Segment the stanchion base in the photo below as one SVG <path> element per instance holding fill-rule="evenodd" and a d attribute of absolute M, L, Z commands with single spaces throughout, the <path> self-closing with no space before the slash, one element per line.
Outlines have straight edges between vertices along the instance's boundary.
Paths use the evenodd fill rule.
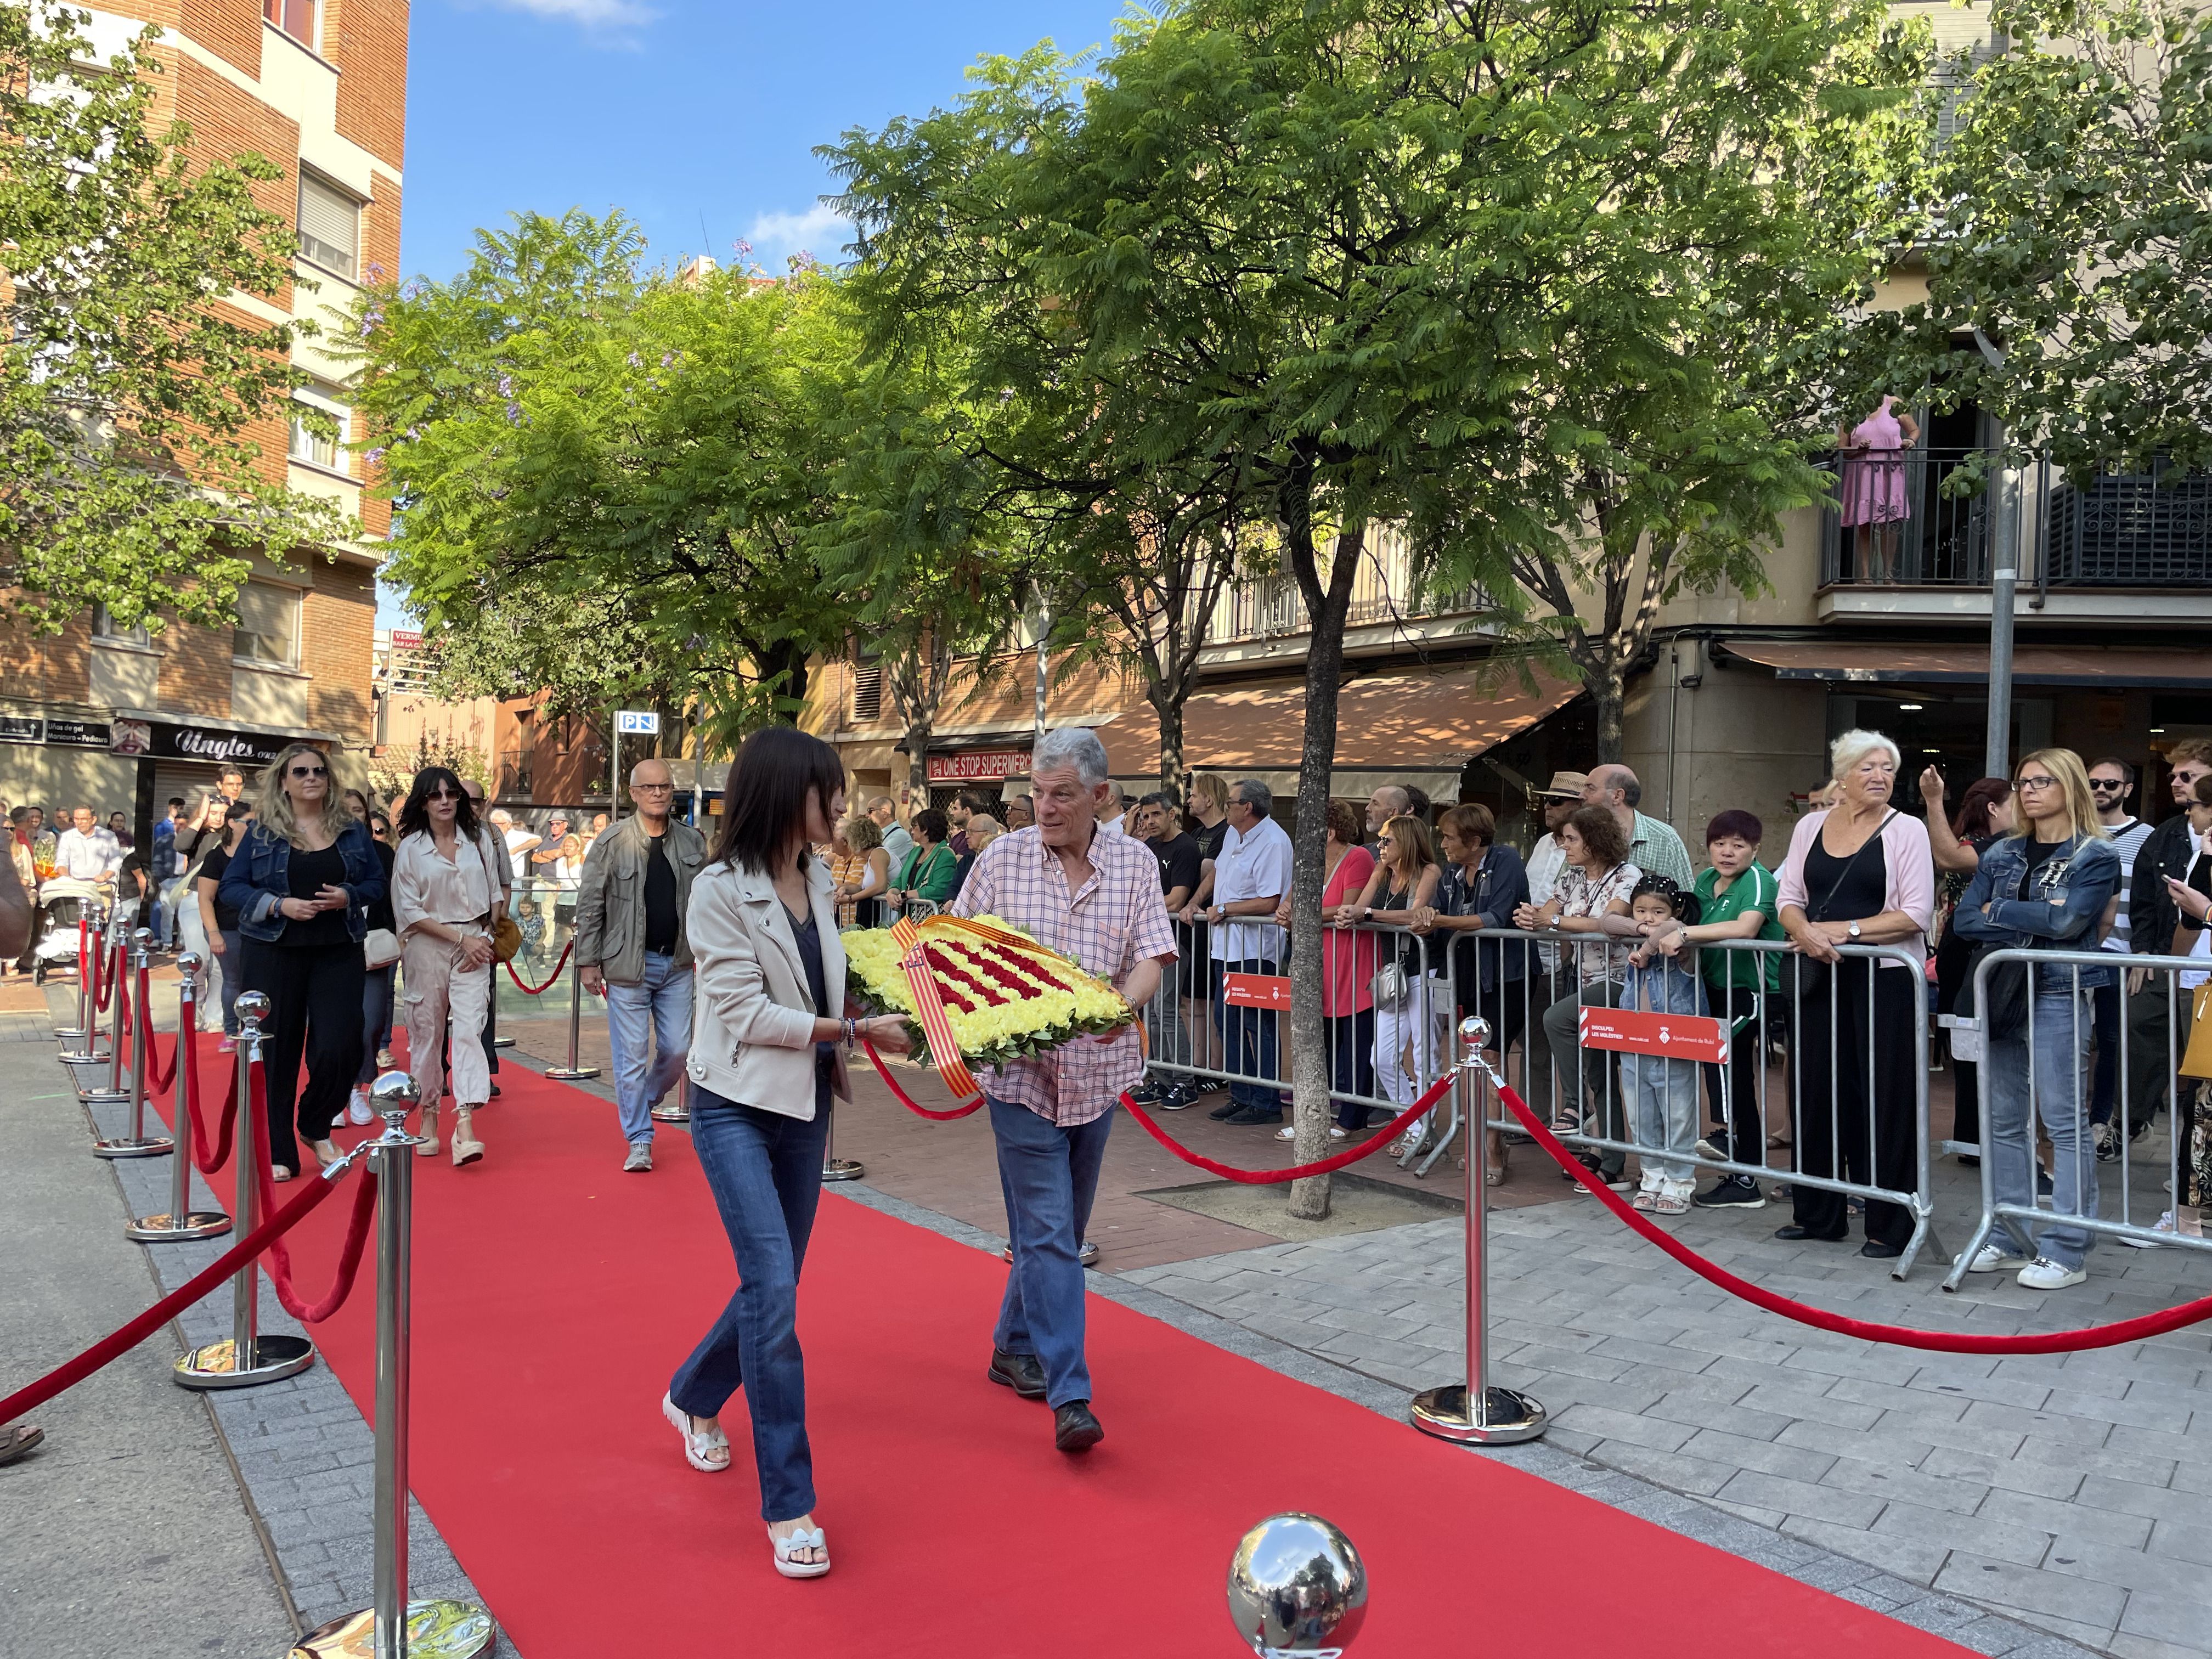
<path fill-rule="evenodd" d="M 599 1068 L 550 1068 L 544 1073 L 546 1077 L 558 1080 L 581 1080 L 595 1079 L 600 1075 Z"/>
<path fill-rule="evenodd" d="M 495 1627 L 488 1610 L 467 1603 L 440 1600 L 408 1602 L 404 1649 L 410 1659 L 471 1659 L 490 1650 L 495 1639 Z M 289 1659 L 370 1659 L 374 1651 L 374 1609 L 364 1609 L 333 1620 L 308 1633 L 286 1656 Z"/>
<path fill-rule="evenodd" d="M 67 1042 L 83 1042 L 91 1035 L 82 1028 L 60 1028 L 50 1030 L 50 1036 L 57 1041 Z"/>
<path fill-rule="evenodd" d="M 250 1365 L 240 1367 L 234 1342 L 228 1339 L 187 1352 L 173 1366 L 173 1380 L 181 1386 L 198 1390 L 251 1387 L 294 1376 L 312 1365 L 316 1353 L 308 1338 L 281 1335 L 262 1335 L 254 1340 Z"/>
<path fill-rule="evenodd" d="M 124 1138 L 95 1141 L 92 1148 L 94 1156 L 110 1159 L 146 1158 L 170 1155 L 173 1150 L 173 1141 L 165 1137 L 146 1137 L 137 1139 Z"/>
<path fill-rule="evenodd" d="M 688 1123 L 690 1120 L 690 1111 L 687 1106 L 665 1104 L 652 1108 L 649 1115 L 653 1121 L 670 1123 Z"/>
<path fill-rule="evenodd" d="M 846 1182 L 861 1179 L 865 1173 L 865 1166 L 854 1160 L 832 1158 L 825 1160 L 822 1172 L 822 1179 L 825 1182 Z"/>
<path fill-rule="evenodd" d="M 1079 1249 L 1079 1264 L 1086 1268 L 1095 1266 L 1100 1256 L 1100 1248 L 1095 1242 L 1085 1239 Z M 1010 1243 L 1002 1248 L 1002 1259 L 1009 1262 L 1013 1259 L 1012 1247 Z"/>
<path fill-rule="evenodd" d="M 109 1063 L 110 1056 L 104 1053 L 78 1052 L 64 1052 L 58 1055 L 59 1061 L 66 1065 L 75 1066 L 84 1065 L 97 1065 L 105 1066 Z"/>
<path fill-rule="evenodd" d="M 170 1214 L 165 1212 L 137 1219 L 126 1225 L 125 1237 L 130 1241 L 152 1243 L 202 1239 L 224 1235 L 232 1231 L 232 1218 L 220 1211 L 189 1212 L 178 1224 Z"/>
<path fill-rule="evenodd" d="M 104 1104 L 127 1103 L 131 1097 L 127 1090 L 102 1087 L 86 1088 L 79 1087 L 77 1096 L 82 1104 Z"/>
<path fill-rule="evenodd" d="M 493 1046 L 495 1049 L 507 1048 L 514 1047 L 517 1039 L 510 1036 L 501 1036 L 494 1038 Z M 416 1607 L 426 1604 L 410 1604 Z"/>
<path fill-rule="evenodd" d="M 1482 1420 L 1475 1421 L 1469 1410 L 1469 1392 L 1464 1385 L 1455 1384 L 1423 1391 L 1413 1399 L 1409 1414 L 1412 1424 L 1425 1433 L 1453 1442 L 1479 1443 L 1516 1443 L 1540 1437 L 1547 1428 L 1547 1412 L 1538 1401 L 1511 1389 L 1488 1388 Z"/>

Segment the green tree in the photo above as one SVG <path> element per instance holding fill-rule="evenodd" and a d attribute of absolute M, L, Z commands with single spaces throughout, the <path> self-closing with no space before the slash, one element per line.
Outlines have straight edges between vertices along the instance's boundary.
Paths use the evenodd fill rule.
<path fill-rule="evenodd" d="M 84 33 L 89 13 L 0 3 L 0 587 L 7 616 L 51 630 L 96 602 L 125 624 L 160 626 L 165 611 L 200 625 L 226 624 L 252 548 L 283 549 L 337 540 L 351 526 L 334 507 L 263 480 L 249 427 L 272 410 L 284 410 L 300 376 L 288 359 L 299 325 L 264 325 L 240 307 L 213 304 L 229 294 L 274 296 L 292 282 L 295 240 L 283 218 L 253 202 L 252 185 L 285 176 L 275 161 L 250 152 L 227 162 L 193 161 L 185 124 L 154 128 L 158 63 L 142 36 L 100 63 Z"/>
<path fill-rule="evenodd" d="M 2014 454 L 2039 450 L 2078 479 L 2098 470 L 2198 471 L 2212 463 L 2212 149 L 2204 114 L 2212 100 L 2212 15 L 2188 0 L 1996 0 L 1989 11 L 1996 53 L 1951 65 L 1952 95 L 1942 112 L 1929 112 L 1926 302 L 1865 321 L 1858 346 L 1887 386 L 1916 386 L 1930 375 L 1946 404 L 1970 401 L 2001 421 Z"/>
<path fill-rule="evenodd" d="M 810 269 L 768 284 L 728 271 L 670 276 L 641 269 L 643 241 L 626 219 L 572 212 L 559 221 L 526 214 L 506 233 L 482 232 L 469 268 L 451 282 L 384 291 L 364 301 L 360 403 L 389 436 L 382 459 L 398 511 L 390 574 L 460 672 L 516 693 L 550 688 L 561 708 L 600 708 L 617 692 L 672 712 L 700 697 L 721 730 L 792 714 L 805 698 L 808 656 L 842 644 L 851 606 L 822 583 L 814 543 L 836 511 L 835 475 L 847 462 L 836 439 L 854 361 L 830 279 Z"/>

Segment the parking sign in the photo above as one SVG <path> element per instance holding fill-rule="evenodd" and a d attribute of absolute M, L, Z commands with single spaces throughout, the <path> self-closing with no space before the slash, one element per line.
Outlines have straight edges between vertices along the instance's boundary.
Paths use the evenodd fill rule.
<path fill-rule="evenodd" d="M 647 710 L 617 710 L 617 733 L 623 735 L 657 735 L 659 729 L 659 717 L 657 712 Z"/>

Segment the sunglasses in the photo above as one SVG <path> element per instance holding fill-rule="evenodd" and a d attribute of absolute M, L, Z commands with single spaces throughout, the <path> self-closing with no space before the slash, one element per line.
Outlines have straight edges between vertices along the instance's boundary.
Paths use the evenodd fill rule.
<path fill-rule="evenodd" d="M 303 767 L 295 765 L 288 769 L 288 775 L 294 778 L 328 777 L 329 774 L 326 767 Z"/>
<path fill-rule="evenodd" d="M 425 800 L 449 799 L 458 801 L 465 798 L 465 793 L 453 790 L 441 785 L 426 793 Z"/>

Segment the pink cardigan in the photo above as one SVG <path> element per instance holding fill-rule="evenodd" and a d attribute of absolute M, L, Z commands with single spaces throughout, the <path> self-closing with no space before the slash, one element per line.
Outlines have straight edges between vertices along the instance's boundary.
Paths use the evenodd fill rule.
<path fill-rule="evenodd" d="M 1917 958 L 1924 972 L 1927 934 L 1933 924 L 1936 884 L 1930 843 L 1925 823 L 1907 813 L 1898 812 L 1880 833 L 1887 878 L 1882 910 L 1902 912 L 1918 922 L 1921 933 L 1898 942 Z M 1829 813 L 1824 810 L 1808 816 L 1797 824 L 1779 877 L 1778 906 L 1808 908 L 1805 869 L 1807 857 Z M 1903 966 L 1893 961 L 1884 966 Z"/>

